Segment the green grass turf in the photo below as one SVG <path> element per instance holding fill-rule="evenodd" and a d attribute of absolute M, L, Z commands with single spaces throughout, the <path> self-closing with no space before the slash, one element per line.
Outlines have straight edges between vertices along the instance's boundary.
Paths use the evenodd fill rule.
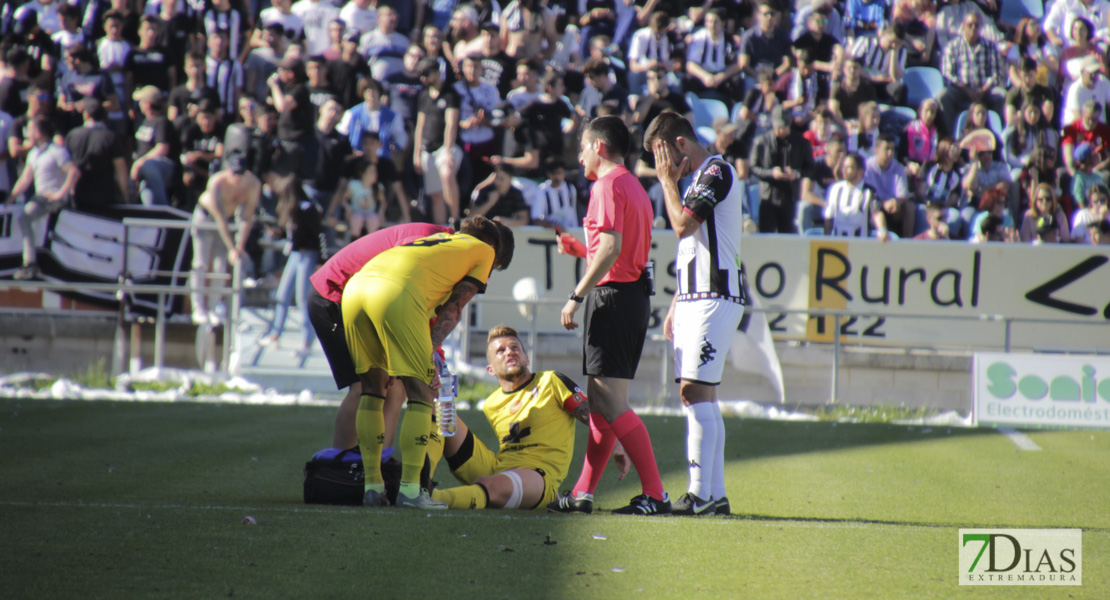
<path fill-rule="evenodd" d="M 1028 431 L 1044 451 L 1027 453 L 994 431 L 865 424 L 801 423 L 727 419 L 729 463 L 726 472 L 734 516 L 696 519 L 619 517 L 602 512 L 586 517 L 518 511 L 436 512 L 305 506 L 300 498 L 303 463 L 329 439 L 333 411 L 327 408 L 0 400 L 0 598 L 575 598 L 1105 598 L 1110 587 L 1110 514 L 1104 501 L 1110 486 L 1110 432 Z M 1083 587 L 958 587 L 957 582 L 958 527 L 1083 527 Z M 683 418 L 646 417 L 666 486 L 676 497 L 686 486 Z M 640 491 L 634 475 L 618 483 L 611 468 L 596 496 L 601 509 L 616 508 Z M 480 414 L 468 411 L 463 417 L 488 444 L 493 436 Z M 586 439 L 580 430 L 571 478 L 576 478 Z M 239 523 L 248 513 L 258 518 L 256 527 Z M 452 484 L 442 466 L 437 479 Z"/>

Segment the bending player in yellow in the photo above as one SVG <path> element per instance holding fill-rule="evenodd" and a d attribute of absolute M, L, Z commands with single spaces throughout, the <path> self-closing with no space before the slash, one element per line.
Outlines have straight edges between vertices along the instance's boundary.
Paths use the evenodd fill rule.
<path fill-rule="evenodd" d="M 574 449 L 575 419 L 588 424 L 589 410 L 585 395 L 571 379 L 554 371 L 530 372 L 528 357 L 515 329 L 500 324 L 489 331 L 487 347 L 488 372 L 497 377 L 500 387 L 486 399 L 483 410 L 500 442 L 500 450 L 495 454 L 459 420 L 455 436 L 444 438 L 444 456 L 455 477 L 465 486 L 434 490 L 431 496 L 453 508 L 513 508 L 534 509 L 554 500 L 559 486 L 567 475 Z M 622 472 L 627 472 L 629 464 L 618 455 Z"/>
<path fill-rule="evenodd" d="M 365 471 L 364 505 L 388 506 L 380 465 L 385 429 L 383 410 L 386 389 L 394 377 L 401 379 L 409 402 L 398 433 L 402 467 L 401 483 L 396 505 L 403 508 L 442 509 L 447 506 L 431 499 L 419 486 L 419 476 L 426 458 L 432 419 L 433 348 L 438 347 L 461 319 L 464 305 L 476 294 L 484 290 L 492 268 L 505 269 L 511 261 L 514 247 L 511 230 L 481 216 L 464 219 L 458 234 L 441 233 L 398 246 L 377 255 L 350 279 L 342 295 L 342 313 L 348 347 L 364 389 L 355 423 Z M 435 321 L 429 331 L 428 323 L 434 316 Z"/>

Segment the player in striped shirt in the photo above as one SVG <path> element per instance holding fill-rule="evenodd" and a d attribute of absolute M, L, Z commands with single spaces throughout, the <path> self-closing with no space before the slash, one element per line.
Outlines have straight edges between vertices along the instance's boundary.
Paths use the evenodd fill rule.
<path fill-rule="evenodd" d="M 724 486 L 724 425 L 717 400 L 716 387 L 720 384 L 727 352 L 744 312 L 740 247 L 743 189 L 733 167 L 718 155 L 711 155 L 698 141 L 690 122 L 673 112 L 664 112 L 650 124 L 644 136 L 644 150 L 653 152 L 670 224 L 680 239 L 676 263 L 677 289 L 664 324 L 664 333 L 674 344 L 675 376 L 680 385 L 680 395 L 687 412 L 687 447 L 690 481 L 688 491 L 672 505 L 672 513 L 683 515 L 728 514 L 730 510 Z M 683 195 L 679 194 L 678 179 L 692 174 L 692 182 Z"/>

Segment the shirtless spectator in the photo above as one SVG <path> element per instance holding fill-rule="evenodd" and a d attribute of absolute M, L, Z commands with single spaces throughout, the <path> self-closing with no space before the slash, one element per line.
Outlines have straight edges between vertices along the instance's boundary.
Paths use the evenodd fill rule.
<path fill-rule="evenodd" d="M 542 6 L 538 0 L 513 0 L 504 7 L 501 14 L 500 33 L 505 51 L 509 56 L 516 60 L 535 58 L 546 59 L 553 53 L 558 39 L 555 27 L 555 16 L 548 7 Z"/>
<path fill-rule="evenodd" d="M 258 178 L 247 170 L 247 153 L 232 150 L 226 158 L 226 168 L 210 178 L 206 189 L 201 195 L 193 216 L 194 225 L 215 225 L 215 229 L 198 227 L 191 230 L 193 258 L 190 288 L 223 288 L 223 280 L 208 281 L 208 274 L 225 274 L 229 266 L 234 267 L 243 255 L 257 209 L 262 184 Z M 222 317 L 221 311 L 214 302 L 219 302 L 220 294 L 193 291 L 191 295 L 193 324 L 219 325 Z M 236 238 L 232 238 L 230 227 L 237 218 L 239 226 Z"/>

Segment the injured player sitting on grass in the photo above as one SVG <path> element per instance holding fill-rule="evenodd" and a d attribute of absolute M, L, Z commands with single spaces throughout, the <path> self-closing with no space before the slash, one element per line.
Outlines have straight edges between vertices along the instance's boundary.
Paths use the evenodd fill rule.
<path fill-rule="evenodd" d="M 500 324 L 490 330 L 487 345 L 488 372 L 497 378 L 500 387 L 485 400 L 483 411 L 500 442 L 500 450 L 494 453 L 459 419 L 455 436 L 444 438 L 444 456 L 453 474 L 464 486 L 446 489 L 435 489 L 431 496 L 453 508 L 512 508 L 535 509 L 555 500 L 558 487 L 567 476 L 574 449 L 575 419 L 588 424 L 589 410 L 585 395 L 574 382 L 564 375 L 553 371 L 531 372 L 528 358 L 516 330 Z M 631 465 L 622 451 L 615 454 L 622 478 Z"/>

